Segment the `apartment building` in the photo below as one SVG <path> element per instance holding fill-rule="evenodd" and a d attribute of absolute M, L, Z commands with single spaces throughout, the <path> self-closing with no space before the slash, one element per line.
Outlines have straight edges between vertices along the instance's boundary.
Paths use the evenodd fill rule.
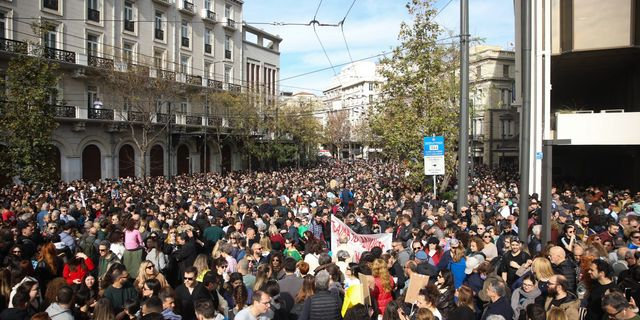
<path fill-rule="evenodd" d="M 122 176 L 169 175 L 209 171 L 238 170 L 246 167 L 242 149 L 232 142 L 218 146 L 209 133 L 229 124 L 221 113 L 212 111 L 210 106 L 216 101 L 206 101 L 196 97 L 207 90 L 226 91 L 232 94 L 248 90 L 244 63 L 251 57 L 244 54 L 243 0 L 48 0 L 19 1 L 0 1 L 0 65 L 4 70 L 13 54 L 33 54 L 38 47 L 44 52 L 43 57 L 59 63 L 62 77 L 58 85 L 59 95 L 53 103 L 60 125 L 52 135 L 58 172 L 62 180 L 112 178 Z M 166 79 L 181 89 L 180 94 L 167 98 L 160 96 L 152 120 L 162 134 L 156 134 L 145 157 L 138 148 L 128 124 L 140 117 L 121 96 L 106 86 L 101 75 L 114 70 L 120 72 L 136 71 L 145 77 Z M 249 27 L 260 38 L 265 37 L 273 40 L 274 45 L 265 49 L 261 56 L 275 70 L 279 69 L 279 43 L 281 39 Z M 260 79 L 259 83 L 277 84 L 279 73 L 273 73 L 269 79 Z M 277 86 L 267 94 L 277 96 Z"/>
<path fill-rule="evenodd" d="M 475 163 L 483 164 L 491 166 L 498 165 L 516 165 L 518 156 L 519 120 L 517 110 L 512 104 L 514 97 L 513 93 L 515 86 L 515 53 L 497 46 L 480 45 L 470 49 L 470 99 L 472 106 L 470 111 L 471 121 L 471 154 Z"/>
<path fill-rule="evenodd" d="M 344 67 L 338 75 L 332 79 L 328 88 L 323 91 L 325 96 L 324 101 L 326 112 L 323 116 L 321 123 L 327 124 L 330 113 L 344 113 L 346 120 L 351 128 L 349 145 L 342 148 L 343 152 L 340 156 L 346 158 L 354 156 L 358 156 L 367 157 L 364 151 L 369 149 L 359 141 L 356 141 L 356 134 L 355 129 L 366 121 L 368 111 L 372 105 L 378 98 L 384 79 L 378 71 L 378 67 L 374 62 L 368 61 L 358 61 L 350 64 Z"/>
<path fill-rule="evenodd" d="M 532 161 L 530 192 L 540 192 L 543 177 L 542 160 L 552 155 L 553 181 L 558 182 L 569 181 L 584 185 L 610 185 L 638 190 L 640 186 L 640 127 L 636 126 L 640 119 L 640 4 L 634 0 L 612 0 L 608 1 L 586 0 L 563 1 L 559 0 L 538 1 L 532 6 L 533 30 L 531 59 L 533 64 L 531 77 L 532 89 L 531 109 L 532 121 L 530 136 Z M 516 1 L 516 48 L 522 48 L 522 42 L 520 37 L 522 16 L 519 1 Z M 519 53 L 516 60 L 519 69 L 522 60 Z M 542 155 L 543 145 L 552 146 Z"/>

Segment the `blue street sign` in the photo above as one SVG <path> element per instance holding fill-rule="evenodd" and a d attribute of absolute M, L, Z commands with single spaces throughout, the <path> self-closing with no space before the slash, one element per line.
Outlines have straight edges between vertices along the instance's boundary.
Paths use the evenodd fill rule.
<path fill-rule="evenodd" d="M 543 158 L 543 152 L 536 152 L 535 156 L 536 160 L 542 160 Z"/>
<path fill-rule="evenodd" d="M 436 136 L 432 137 L 424 137 L 424 157 L 437 156 L 444 156 L 445 152 L 444 145 L 444 136 Z"/>

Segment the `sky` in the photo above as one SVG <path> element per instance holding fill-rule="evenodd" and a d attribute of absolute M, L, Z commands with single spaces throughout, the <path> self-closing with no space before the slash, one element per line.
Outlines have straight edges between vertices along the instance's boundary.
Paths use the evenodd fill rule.
<path fill-rule="evenodd" d="M 322 95 L 322 90 L 326 89 L 334 75 L 340 72 L 343 64 L 387 52 L 400 43 L 397 38 L 402 20 L 410 24 L 411 16 L 407 13 L 405 0 L 356 0 L 351 10 L 346 14 L 353 0 L 245 0 L 243 7 L 243 20 L 247 23 L 283 38 L 280 47 L 280 91 L 301 92 L 302 91 Z M 482 38 L 485 45 L 496 45 L 506 48 L 512 48 L 514 41 L 514 21 L 513 0 L 469 0 L 469 30 L 472 38 Z M 460 13 L 460 0 L 436 0 L 433 7 L 441 11 L 435 20 L 452 34 L 459 35 Z M 319 41 L 312 26 L 284 25 L 275 25 L 271 23 L 308 23 L 314 19 L 315 14 L 315 20 L 322 24 L 336 24 L 347 15 L 343 26 L 344 38 L 340 27 L 316 27 Z M 313 72 L 325 68 L 325 71 Z"/>

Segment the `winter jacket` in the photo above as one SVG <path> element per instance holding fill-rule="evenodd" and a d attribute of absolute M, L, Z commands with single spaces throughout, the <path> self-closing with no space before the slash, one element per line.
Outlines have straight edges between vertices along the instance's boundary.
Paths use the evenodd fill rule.
<path fill-rule="evenodd" d="M 566 259 L 558 265 L 553 264 L 552 266 L 555 274 L 563 275 L 567 280 L 567 291 L 576 294 L 576 265 L 571 261 Z"/>
<path fill-rule="evenodd" d="M 65 309 L 61 307 L 58 303 L 52 303 L 46 310 L 47 314 L 50 316 L 51 320 L 74 320 L 74 318 L 70 309 Z"/>
<path fill-rule="evenodd" d="M 455 291 L 452 287 L 448 287 L 445 291 L 440 293 L 436 302 L 436 306 L 439 311 L 443 314 L 446 315 L 450 313 L 456 306 L 454 301 L 454 297 Z"/>
<path fill-rule="evenodd" d="M 162 314 L 165 320 L 182 320 L 182 316 L 174 313 L 173 310 L 168 309 L 164 309 L 162 312 Z"/>
<path fill-rule="evenodd" d="M 340 297 L 325 290 L 320 290 L 314 295 L 306 299 L 301 316 L 300 316 L 299 320 L 337 320 L 341 319 L 340 311 L 341 309 Z"/>
<path fill-rule="evenodd" d="M 513 319 L 513 310 L 510 305 L 507 297 L 503 296 L 494 302 L 488 304 L 483 313 L 481 320 L 485 320 L 490 315 L 499 315 L 503 316 L 506 320 Z"/>
<path fill-rule="evenodd" d="M 568 319 L 579 319 L 579 315 L 580 301 L 573 293 L 568 292 L 566 301 L 558 306 L 558 307 L 564 311 Z M 553 297 L 548 297 L 545 302 L 545 310 L 548 312 L 551 308 L 551 302 L 553 301 Z"/>

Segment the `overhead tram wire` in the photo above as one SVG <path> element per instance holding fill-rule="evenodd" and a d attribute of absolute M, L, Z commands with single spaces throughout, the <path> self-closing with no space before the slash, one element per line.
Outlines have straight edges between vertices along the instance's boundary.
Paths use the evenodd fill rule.
<path fill-rule="evenodd" d="M 350 6 L 342 20 L 339 23 L 341 31 L 342 37 L 344 41 L 347 51 L 349 58 L 351 63 L 353 63 L 353 59 L 351 54 L 350 51 L 346 37 L 344 33 L 344 24 L 346 20 L 346 19 L 354 5 L 356 1 L 357 0 L 353 0 Z"/>

